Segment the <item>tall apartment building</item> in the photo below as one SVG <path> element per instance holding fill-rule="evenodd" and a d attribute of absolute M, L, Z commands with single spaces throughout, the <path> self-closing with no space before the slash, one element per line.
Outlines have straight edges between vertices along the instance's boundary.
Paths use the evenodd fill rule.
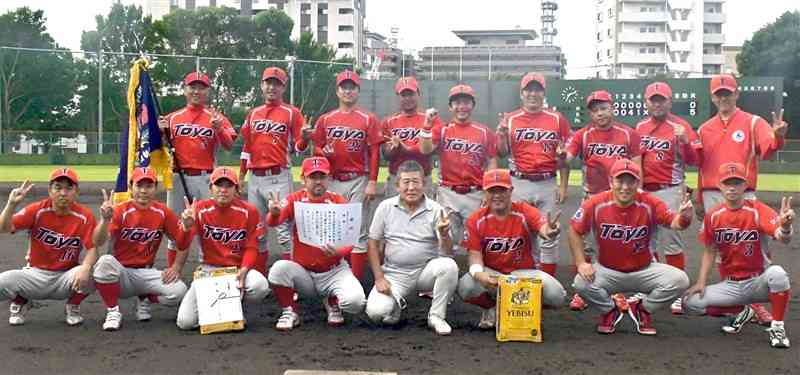
<path fill-rule="evenodd" d="M 595 0 L 595 70 L 596 78 L 639 78 L 660 74 L 665 74 L 677 77 L 701 77 L 722 72 L 725 61 L 722 48 L 724 41 L 722 29 L 726 19 L 723 9 L 723 0 Z"/>
<path fill-rule="evenodd" d="M 348 57 L 354 58 L 359 65 L 364 64 L 366 0 L 141 0 L 146 15 L 151 15 L 156 19 L 161 18 L 173 9 L 194 9 L 198 7 L 223 6 L 239 9 L 243 15 L 251 15 L 272 8 L 283 10 L 295 22 L 291 35 L 293 39 L 298 39 L 303 32 L 311 32 L 317 41 L 328 44 L 335 50 L 337 58 Z"/>
<path fill-rule="evenodd" d="M 465 42 L 465 46 L 439 47 L 425 47 L 419 54 L 421 61 L 417 66 L 418 75 L 427 79 L 453 79 L 457 80 L 478 79 L 497 79 L 518 78 L 528 72 L 538 72 L 554 78 L 563 76 L 562 65 L 563 61 L 561 47 L 529 45 L 525 43 L 536 38 L 536 31 L 526 29 L 513 29 L 511 30 L 482 30 L 454 31 L 455 34 Z"/>

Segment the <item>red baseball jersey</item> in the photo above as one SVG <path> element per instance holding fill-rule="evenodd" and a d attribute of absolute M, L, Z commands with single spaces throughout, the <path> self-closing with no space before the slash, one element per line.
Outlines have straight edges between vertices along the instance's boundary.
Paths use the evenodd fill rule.
<path fill-rule="evenodd" d="M 176 240 L 178 249 L 185 250 L 190 244 L 185 238 L 189 235 L 180 228 L 177 216 L 162 202 L 153 202 L 147 207 L 142 207 L 136 204 L 132 199 L 114 206 L 113 216 L 109 225 L 109 229 L 113 242 L 113 256 L 125 267 L 139 268 L 152 266 L 158 249 L 165 234 Z"/>
<path fill-rule="evenodd" d="M 569 139 L 570 131 L 570 125 L 565 117 L 560 112 L 545 110 L 534 113 L 529 113 L 520 109 L 507 115 L 508 127 L 508 143 L 510 151 L 509 166 L 511 170 L 526 174 L 555 172 L 557 168 L 556 148 L 560 142 L 566 143 Z"/>
<path fill-rule="evenodd" d="M 670 112 L 664 121 L 659 121 L 652 117 L 647 118 L 637 124 L 636 130 L 641 138 L 641 146 L 643 169 L 643 184 L 659 184 L 674 185 L 683 183 L 687 165 L 697 165 L 698 157 L 697 152 L 700 142 L 697 134 L 686 121 Z M 675 135 L 674 126 L 682 126 L 689 142 L 681 144 Z"/>
<path fill-rule="evenodd" d="M 327 254 L 319 248 L 300 242 L 296 225 L 293 228 L 293 243 L 292 260 L 300 264 L 305 268 L 314 272 L 324 272 L 329 270 L 339 263 L 341 259 L 340 255 L 331 256 Z M 330 191 L 326 192 L 323 198 L 319 199 L 311 199 L 306 190 L 299 190 L 289 195 L 283 202 L 280 217 L 267 214 L 267 225 L 274 227 L 279 225 L 289 220 L 294 220 L 295 216 L 295 202 L 307 203 L 336 204 L 348 203 L 343 196 Z"/>
<path fill-rule="evenodd" d="M 295 151 L 295 142 L 300 136 L 304 121 L 302 114 L 296 107 L 283 103 L 267 103 L 251 110 L 246 117 L 240 131 L 243 139 L 243 145 L 241 159 L 248 161 L 247 168 L 254 168 L 288 167 L 290 163 L 290 152 Z"/>
<path fill-rule="evenodd" d="M 92 240 L 92 234 L 95 227 L 95 219 L 90 209 L 77 203 L 72 204 L 66 216 L 55 215 L 52 202 L 49 198 L 28 205 L 12 217 L 13 231 L 28 230 L 30 235 L 30 242 L 26 259 L 29 266 L 41 269 L 55 271 L 65 271 L 78 265 L 80 252 L 84 250 L 94 249 L 95 245 Z"/>
<path fill-rule="evenodd" d="M 496 137 L 485 125 L 475 122 L 470 122 L 463 124 L 452 122 L 446 124 L 442 124 L 432 129 L 432 143 L 438 149 L 440 163 L 439 178 L 440 184 L 447 186 L 467 185 L 481 187 L 485 167 L 490 159 L 496 157 Z"/>
<path fill-rule="evenodd" d="M 723 277 L 748 277 L 761 274 L 770 262 L 767 244 L 767 237 L 774 236 L 779 228 L 778 214 L 771 208 L 760 201 L 746 199 L 743 206 L 737 209 L 732 209 L 723 204 L 717 206 L 705 214 L 703 229 L 699 235 L 699 240 L 707 246 L 717 248 L 721 259 L 720 272 Z"/>
<path fill-rule="evenodd" d="M 389 161 L 389 173 L 396 174 L 398 168 L 401 163 L 407 160 L 416 160 L 424 169 L 426 174 L 430 174 L 432 167 L 431 156 L 422 154 L 419 148 L 419 133 L 423 130 L 423 126 L 425 122 L 425 117 L 424 113 L 418 112 L 412 115 L 401 113 L 394 114 L 384 119 L 382 125 L 383 135 L 390 137 L 399 137 L 408 150 L 396 156 Z M 434 117 L 433 124 L 434 127 L 440 125 L 440 121 L 438 117 Z"/>
<path fill-rule="evenodd" d="M 632 272 L 645 268 L 650 264 L 652 257 L 649 245 L 650 240 L 654 233 L 655 225 L 670 226 L 677 214 L 671 211 L 663 201 L 646 192 L 636 192 L 635 197 L 635 202 L 627 207 L 621 207 L 615 204 L 612 191 L 606 191 L 595 195 L 584 201 L 572 218 L 570 223 L 573 230 L 582 235 L 593 232 L 599 248 L 598 255 L 598 260 L 601 265 L 622 272 Z"/>
<path fill-rule="evenodd" d="M 252 205 L 240 199 L 235 199 L 230 206 L 220 207 L 212 199 L 198 201 L 195 207 L 195 223 L 192 233 L 200 236 L 202 263 L 217 266 L 239 266 L 253 268 L 256 262 L 258 251 L 258 241 L 264 234 L 264 229 L 262 221 L 256 208 Z M 190 242 L 193 236 L 189 236 L 186 242 Z"/>
<path fill-rule="evenodd" d="M 543 225 L 547 225 L 545 218 L 541 216 L 539 210 L 524 202 L 513 202 L 509 216 L 501 219 L 491 213 L 489 207 L 483 207 L 471 214 L 466 223 L 466 231 L 462 245 L 470 251 L 482 253 L 484 265 L 490 268 L 505 274 L 522 269 L 534 269 L 536 264 L 535 255 L 535 244 L 538 232 Z"/>
<path fill-rule="evenodd" d="M 608 129 L 600 130 L 591 123 L 574 134 L 567 145 L 567 152 L 583 159 L 583 189 L 592 195 L 610 189 L 609 182 L 609 171 L 615 161 L 622 158 L 631 159 L 641 155 L 640 146 L 640 138 L 637 132 L 626 125 L 615 121 Z"/>
<path fill-rule="evenodd" d="M 337 109 L 323 115 L 317 120 L 315 130 L 311 137 L 315 144 L 316 148 L 321 149 L 330 143 L 333 148 L 333 156 L 328 158 L 332 168 L 331 173 L 345 173 L 350 172 L 371 174 L 370 165 L 371 152 L 380 151 L 376 148 L 383 142 L 383 137 L 380 124 L 374 114 L 358 109 L 346 112 Z M 377 170 L 374 174 L 377 178 Z"/>
<path fill-rule="evenodd" d="M 738 109 L 726 123 L 717 115 L 707 121 L 697 130 L 702 146 L 702 160 L 700 164 L 700 178 L 698 184 L 700 189 L 718 189 L 718 170 L 721 164 L 732 162 L 740 163 L 746 167 L 748 189 L 756 190 L 758 170 L 758 159 L 768 159 L 776 151 L 783 147 L 784 141 L 776 138 L 770 125 L 760 117 Z"/>
<path fill-rule="evenodd" d="M 178 163 L 181 168 L 212 170 L 215 165 L 215 154 L 217 145 L 221 144 L 224 148 L 229 149 L 236 137 L 236 133 L 228 119 L 223 116 L 223 122 L 219 129 L 215 130 L 211 124 L 212 112 L 204 107 L 187 106 L 187 107 L 167 115 L 173 144 Z"/>

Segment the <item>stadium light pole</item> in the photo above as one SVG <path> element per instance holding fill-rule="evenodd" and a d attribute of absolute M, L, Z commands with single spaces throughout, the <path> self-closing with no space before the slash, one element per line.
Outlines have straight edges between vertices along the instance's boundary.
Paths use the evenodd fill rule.
<path fill-rule="evenodd" d="M 103 154 L 103 64 L 102 60 L 103 52 L 103 48 L 102 43 L 103 35 L 102 31 L 99 32 L 98 65 L 98 154 Z"/>
<path fill-rule="evenodd" d="M 287 67 L 289 71 L 290 81 L 290 104 L 294 106 L 294 65 L 297 58 L 291 55 L 284 56 L 287 63 Z"/>

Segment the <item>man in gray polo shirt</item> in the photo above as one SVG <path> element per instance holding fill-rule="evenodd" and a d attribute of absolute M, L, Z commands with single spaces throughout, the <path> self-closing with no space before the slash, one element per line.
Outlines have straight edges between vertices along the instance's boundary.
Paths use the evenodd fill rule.
<path fill-rule="evenodd" d="M 453 247 L 448 216 L 442 206 L 424 195 L 424 170 L 417 161 L 407 160 L 398 167 L 396 185 L 399 195 L 382 201 L 376 211 L 369 231 L 368 256 L 375 282 L 367 301 L 366 312 L 372 321 L 391 325 L 398 322 L 407 297 L 414 291 L 433 292 L 433 298 L 428 316 L 428 324 L 438 335 L 449 335 L 452 329 L 445 320 L 448 302 L 455 292 L 458 282 L 458 267 L 455 261 L 451 258 Z M 385 246 L 381 250 L 381 240 Z"/>

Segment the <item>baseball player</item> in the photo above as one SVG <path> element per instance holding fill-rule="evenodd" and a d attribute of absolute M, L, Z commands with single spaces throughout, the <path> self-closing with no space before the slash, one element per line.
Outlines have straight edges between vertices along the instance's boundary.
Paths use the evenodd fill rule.
<path fill-rule="evenodd" d="M 235 171 L 225 167 L 217 167 L 210 176 L 211 199 L 194 201 L 190 207 L 187 199 L 184 203 L 189 207 L 181 214 L 181 224 L 185 230 L 191 228 L 190 238 L 196 234 L 200 239 L 202 263 L 198 270 L 209 271 L 217 268 L 234 266 L 239 268 L 237 276 L 238 285 L 246 302 L 260 302 L 268 295 L 270 290 L 264 275 L 259 272 L 249 272 L 255 265 L 258 255 L 259 237 L 263 236 L 263 222 L 256 208 L 238 197 L 239 179 Z M 198 315 L 196 291 L 194 282 L 184 297 L 178 310 L 177 325 L 180 329 L 188 330 L 198 328 Z"/>
<path fill-rule="evenodd" d="M 677 210 L 686 191 L 685 172 L 687 165 L 697 165 L 697 152 L 700 142 L 697 135 L 689 124 L 681 118 L 671 113 L 672 101 L 672 91 L 670 86 L 663 82 L 654 82 L 645 88 L 645 104 L 650 116 L 637 124 L 636 129 L 641 138 L 643 182 L 642 189 L 665 202 L 671 210 Z M 655 251 L 663 248 L 665 262 L 681 270 L 685 269 L 684 243 L 678 232 L 665 228 L 658 228 L 653 238 L 654 242 L 650 247 Z M 671 313 L 682 314 L 681 298 L 675 300 L 671 306 Z M 654 253 L 658 260 L 658 252 Z"/>
<path fill-rule="evenodd" d="M 610 169 L 611 190 L 597 194 L 584 201 L 571 220 L 569 234 L 570 246 L 578 272 L 572 285 L 588 303 L 602 312 L 596 332 L 603 334 L 612 334 L 624 313 L 612 299 L 611 294 L 634 291 L 646 293 L 642 298 L 630 302 L 627 313 L 634 322 L 640 335 L 655 335 L 651 314 L 661 307 L 666 307 L 688 288 L 689 280 L 685 272 L 668 264 L 652 262 L 650 246 L 655 225 L 669 226 L 675 230 L 683 230 L 691 224 L 693 210 L 688 192 L 684 197 L 677 213 L 669 209 L 665 203 L 649 193 L 639 191 L 642 171 L 636 162 L 620 158 Z M 598 244 L 597 263 L 586 262 L 584 255 L 584 237 L 592 231 Z"/>
<path fill-rule="evenodd" d="M 554 212 L 557 204 L 561 204 L 566 200 L 569 174 L 569 167 L 556 152 L 558 147 L 566 143 L 570 134 L 570 124 L 561 113 L 544 109 L 545 89 L 546 85 L 544 76 L 538 73 L 528 73 L 521 79 L 520 90 L 521 108 L 513 112 L 505 114 L 497 129 L 497 150 L 499 156 L 509 155 L 509 166 L 514 187 L 511 199 L 515 201 L 525 201 L 535 206 L 542 212 Z M 559 256 L 559 236 L 549 239 L 537 237 L 537 248 L 541 253 L 537 255 L 540 269 L 554 276 Z M 559 176 L 558 185 L 556 181 L 557 171 Z"/>
<path fill-rule="evenodd" d="M 483 195 L 481 191 L 482 177 L 485 170 L 497 168 L 496 137 L 485 125 L 472 121 L 471 116 L 476 104 L 476 96 L 473 88 L 465 84 L 459 84 L 450 89 L 448 103 L 454 118 L 449 122 L 432 128 L 436 110 L 428 110 L 425 129 L 433 129 L 419 133 L 422 140 L 420 147 L 424 154 L 430 154 L 437 150 L 439 158 L 439 184 L 436 195 L 437 202 L 448 211 L 455 243 L 459 244 L 463 239 L 464 223 L 469 216 L 481 206 Z"/>
<path fill-rule="evenodd" d="M 577 157 L 581 158 L 583 162 L 583 187 L 585 199 L 610 189 L 610 169 L 617 159 L 630 159 L 637 164 L 641 164 L 640 138 L 637 132 L 626 125 L 616 121 L 613 116 L 613 106 L 611 94 L 603 90 L 592 92 L 586 99 L 586 104 L 591 116 L 591 122 L 573 134 L 565 150 L 557 150 L 560 154 L 564 153 L 567 164 Z M 577 292 L 570 303 L 570 309 L 575 310 L 582 310 L 588 307 Z M 586 247 L 587 262 L 591 263 L 591 257 L 596 245 L 591 237 L 585 241 Z M 615 299 L 622 309 L 627 309 L 624 295 L 615 295 Z"/>
<path fill-rule="evenodd" d="M 27 265 L 19 270 L 11 270 L 0 273 L 0 299 L 11 300 L 9 320 L 9 325 L 21 325 L 25 323 L 25 315 L 30 306 L 30 300 L 42 299 L 65 300 L 65 322 L 71 326 L 80 325 L 84 320 L 80 312 L 80 303 L 95 289 L 91 277 L 91 269 L 97 259 L 97 252 L 91 236 L 96 223 L 91 210 L 77 202 L 79 180 L 75 171 L 68 168 L 57 168 L 50 174 L 48 191 L 49 197 L 29 205 L 14 214 L 16 208 L 25 198 L 34 185 L 27 181 L 11 191 L 7 202 L 0 216 L 0 233 L 14 233 L 23 229 L 29 231 L 29 247 L 26 257 Z M 79 262 L 81 252 L 85 252 L 83 261 Z"/>
<path fill-rule="evenodd" d="M 357 107 L 361 82 L 359 76 L 353 71 L 346 70 L 339 73 L 336 78 L 337 92 L 340 107 L 323 115 L 317 120 L 314 129 L 304 128 L 301 139 L 296 148 L 301 151 L 306 150 L 308 140 L 314 140 L 315 154 L 328 158 L 331 165 L 331 181 L 329 190 L 343 196 L 350 202 L 363 202 L 361 237 L 350 258 L 352 271 L 358 279 L 362 279 L 366 258 L 366 248 L 367 230 L 371 216 L 370 201 L 375 198 L 380 156 L 380 145 L 383 141 L 380 125 L 374 114 Z"/>
<path fill-rule="evenodd" d="M 755 198 L 754 192 L 757 186 L 758 168 L 758 159 L 769 159 L 775 152 L 783 147 L 785 136 L 788 130 L 788 125 L 783 119 L 783 110 L 773 113 L 772 126 L 756 115 L 742 111 L 736 106 L 739 95 L 738 85 L 734 77 L 725 74 L 713 76 L 710 82 L 711 98 L 719 113 L 698 127 L 698 134 L 701 144 L 698 183 L 699 197 L 702 203 L 697 205 L 698 218 L 702 218 L 705 212 L 723 202 L 723 197 L 719 189 L 718 171 L 721 165 L 728 162 L 736 162 L 744 165 L 747 172 L 747 188 L 744 196 L 749 199 Z M 766 325 L 772 321 L 771 314 L 760 304 L 753 305 L 759 323 Z"/>
<path fill-rule="evenodd" d="M 425 170 L 425 192 L 428 197 L 434 197 L 434 189 L 431 176 L 432 165 L 431 156 L 421 153 L 419 145 L 419 133 L 425 130 L 424 126 L 426 119 L 425 114 L 419 111 L 420 91 L 415 77 L 402 77 L 396 82 L 395 91 L 399 99 L 400 111 L 387 117 L 382 123 L 384 138 L 383 152 L 384 156 L 389 162 L 389 175 L 385 184 L 384 199 L 397 195 L 395 188 L 397 176 L 397 168 L 404 160 L 416 160 Z M 440 122 L 439 117 L 433 117 L 433 127 L 438 126 Z"/>
<path fill-rule="evenodd" d="M 558 220 L 560 213 L 541 215 L 539 210 L 525 201 L 512 201 L 513 190 L 512 177 L 509 170 L 501 169 L 494 169 L 486 172 L 483 177 L 483 189 L 486 197 L 487 205 L 470 215 L 466 223 L 464 246 L 469 252 L 469 272 L 461 277 L 457 291 L 465 302 L 479 306 L 483 311 L 478 327 L 482 329 L 494 329 L 496 318 L 496 301 L 497 277 L 502 274 L 541 279 L 543 284 L 543 303 L 557 308 L 565 303 L 566 292 L 562 285 L 549 273 L 536 269 L 534 235 L 552 240 L 561 229 Z"/>
<path fill-rule="evenodd" d="M 218 111 L 205 107 L 210 93 L 210 82 L 208 76 L 199 72 L 193 72 L 186 75 L 183 81 L 183 89 L 186 100 L 186 107 L 160 118 L 159 125 L 165 135 L 168 135 L 174 148 L 173 162 L 174 173 L 172 180 L 174 184 L 173 189 L 167 192 L 167 206 L 174 212 L 180 212 L 185 209 L 183 202 L 186 194 L 179 175 L 182 174 L 188 191 L 193 199 L 208 199 L 209 175 L 214 168 L 216 148 L 220 144 L 225 150 L 230 150 L 236 137 L 236 133 L 228 119 Z M 173 264 L 176 254 L 176 244 L 168 239 L 168 267 Z"/>
<path fill-rule="evenodd" d="M 102 327 L 107 331 L 115 331 L 121 328 L 122 316 L 118 303 L 119 299 L 143 295 L 154 295 L 156 301 L 167 306 L 178 306 L 188 287 L 179 279 L 187 256 L 186 233 L 180 229 L 178 218 L 166 205 L 155 200 L 157 178 L 154 169 L 146 167 L 140 167 L 133 170 L 129 188 L 132 194 L 132 199 L 114 206 L 110 195 L 103 189 L 104 201 L 100 208 L 100 219 L 93 233 L 93 240 L 97 247 L 104 245 L 111 236 L 112 242 L 112 252 L 99 257 L 94 269 L 93 276 L 97 290 L 107 308 L 106 317 Z M 164 235 L 176 240 L 179 251 L 172 266 L 163 271 L 153 268 L 155 257 Z M 139 308 L 136 313 L 137 320 L 144 321 L 151 319 L 150 309 L 140 309 L 149 305 L 137 304 Z"/>
<path fill-rule="evenodd" d="M 247 115 L 240 131 L 243 142 L 239 179 L 243 182 L 248 171 L 251 175 L 247 185 L 248 201 L 258 209 L 262 216 L 266 218 L 268 196 L 271 192 L 286 197 L 293 191 L 290 154 L 294 152 L 296 143 L 305 120 L 298 108 L 282 102 L 288 76 L 281 68 L 269 67 L 263 71 L 260 87 L 266 103 L 251 110 Z M 291 233 L 285 225 L 277 227 L 278 241 L 286 255 L 290 250 Z M 266 264 L 268 257 L 265 242 L 260 245 L 256 269 L 266 276 Z"/>
<path fill-rule="evenodd" d="M 368 246 L 369 262 L 376 283 L 369 294 L 365 311 L 371 320 L 378 323 L 393 325 L 399 322 L 403 310 L 406 306 L 406 298 L 414 291 L 432 292 L 432 300 L 427 322 L 437 335 L 448 335 L 453 331 L 446 320 L 447 304 L 456 291 L 458 280 L 458 266 L 451 257 L 453 244 L 449 219 L 443 207 L 424 195 L 424 169 L 416 161 L 407 160 L 398 167 L 396 185 L 398 196 L 383 200 L 378 207 L 371 225 Z"/>
<path fill-rule="evenodd" d="M 723 203 L 706 212 L 703 228 L 698 237 L 705 246 L 699 275 L 695 284 L 687 290 L 684 305 L 687 312 L 695 314 L 705 314 L 708 307 L 744 307 L 740 313 L 731 319 L 730 323 L 722 328 L 725 333 L 738 333 L 755 314 L 749 304 L 755 302 L 771 302 L 774 317 L 768 329 L 771 347 L 788 348 L 790 344 L 784 325 L 784 317 L 790 300 L 790 278 L 781 266 L 772 264 L 764 237 L 772 237 L 787 244 L 791 239 L 795 213 L 791 206 L 791 197 L 782 198 L 780 211 L 776 213 L 773 209 L 758 200 L 744 198 L 748 185 L 748 171 L 742 163 L 724 163 L 715 174 L 720 181 L 718 187 L 723 195 Z M 718 253 L 721 258 L 720 270 L 724 281 L 707 286 L 708 274 Z"/>
<path fill-rule="evenodd" d="M 294 298 L 295 291 L 299 292 L 300 296 L 322 296 L 323 304 L 327 313 L 327 321 L 330 326 L 342 326 L 345 322 L 343 311 L 352 314 L 357 314 L 363 311 L 366 301 L 362 286 L 343 259 L 352 251 L 352 246 L 337 248 L 330 245 L 316 247 L 300 242 L 296 227 L 293 233 L 293 252 L 290 260 L 279 260 L 271 266 L 268 279 L 277 300 L 282 309 L 282 313 L 275 327 L 277 330 L 288 331 L 299 325 L 301 321 Z M 338 194 L 328 191 L 330 164 L 325 157 L 313 157 L 303 160 L 302 167 L 304 189 L 287 196 L 284 204 L 280 201 L 279 192 L 272 195 L 267 224 L 272 227 L 295 219 L 295 202 L 336 204 L 347 203 L 346 199 Z"/>

